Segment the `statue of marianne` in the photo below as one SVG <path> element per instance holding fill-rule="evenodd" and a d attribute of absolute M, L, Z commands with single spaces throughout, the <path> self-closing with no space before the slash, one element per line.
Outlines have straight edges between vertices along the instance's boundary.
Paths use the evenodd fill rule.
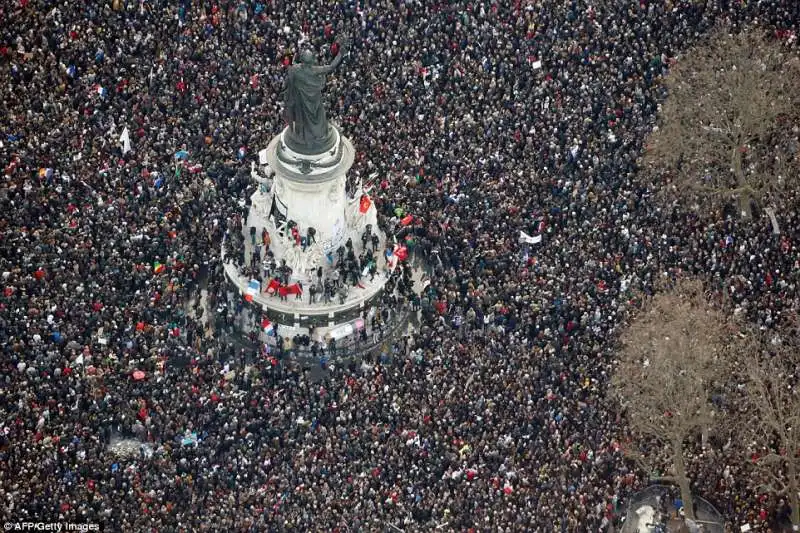
<path fill-rule="evenodd" d="M 300 54 L 299 61 L 290 67 L 285 82 L 283 117 L 289 125 L 287 141 L 291 148 L 298 148 L 304 153 L 318 153 L 327 148 L 326 143 L 329 137 L 329 127 L 325 109 L 322 100 L 322 92 L 327 74 L 337 68 L 349 50 L 349 40 L 343 38 L 338 55 L 330 65 L 318 65 L 311 51 L 305 50 Z"/>

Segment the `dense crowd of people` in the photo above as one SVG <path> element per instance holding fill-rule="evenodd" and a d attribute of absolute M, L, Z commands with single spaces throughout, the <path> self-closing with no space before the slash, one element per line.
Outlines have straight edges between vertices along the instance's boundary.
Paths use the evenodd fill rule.
<path fill-rule="evenodd" d="M 655 191 L 637 179 L 637 163 L 659 106 L 668 65 L 718 22 L 765 25 L 795 48 L 800 4 L 792 0 L 627 2 L 539 1 L 316 1 L 17 0 L 0 3 L 0 117 L 0 161 L 0 339 L 3 397 L 0 407 L 0 508 L 11 519 L 101 523 L 110 531 L 536 531 L 612 531 L 630 495 L 648 482 L 622 454 L 629 435 L 606 390 L 613 368 L 613 338 L 631 315 L 635 291 L 650 291 L 660 276 L 681 271 L 703 274 L 714 292 L 727 292 L 751 319 L 768 328 L 798 310 L 797 197 L 775 200 L 782 235 L 776 238 L 768 221 L 654 202 Z M 308 46 L 329 61 L 342 34 L 352 37 L 351 55 L 328 83 L 329 113 L 359 151 L 351 175 L 372 182 L 383 229 L 397 230 L 397 207 L 415 219 L 404 231 L 432 273 L 419 301 L 424 323 L 416 334 L 398 339 L 389 358 L 338 365 L 319 379 L 290 358 L 258 357 L 245 367 L 235 345 L 185 304 L 207 288 L 210 312 L 231 319 L 220 253 L 224 235 L 238 231 L 253 184 L 249 163 L 280 129 L 283 76 L 299 50 Z M 717 450 L 712 459 L 698 449 L 692 485 L 734 524 L 749 523 L 759 532 L 775 526 L 786 504 L 760 491 L 740 457 Z M 152 452 L 120 458 L 108 445 L 117 437 L 138 437 Z M 788 132 L 797 154 L 797 129 Z M 520 243 L 520 230 L 535 238 Z"/>

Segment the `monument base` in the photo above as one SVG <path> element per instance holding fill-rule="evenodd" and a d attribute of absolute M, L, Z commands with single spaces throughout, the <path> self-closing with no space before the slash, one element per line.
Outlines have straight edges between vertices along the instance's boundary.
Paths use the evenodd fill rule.
<path fill-rule="evenodd" d="M 272 323 L 297 331 L 306 331 L 312 328 L 331 328 L 352 323 L 369 313 L 370 307 L 379 302 L 392 268 L 386 257 L 386 236 L 378 229 L 376 208 L 356 183 L 354 196 L 345 194 L 347 173 L 354 159 L 354 148 L 333 126 L 335 141 L 334 148 L 322 154 L 303 154 L 295 152 L 285 143 L 287 130 L 276 136 L 260 157 L 260 168 L 252 173 L 261 186 L 251 197 L 251 205 L 243 228 L 245 249 L 243 266 L 225 262 L 225 273 L 243 297 L 259 307 Z M 349 268 L 344 279 L 340 279 L 340 263 L 348 252 L 348 243 L 354 257 L 362 263 L 371 256 L 374 260 L 374 267 Z M 311 296 L 312 285 L 316 296 Z"/>

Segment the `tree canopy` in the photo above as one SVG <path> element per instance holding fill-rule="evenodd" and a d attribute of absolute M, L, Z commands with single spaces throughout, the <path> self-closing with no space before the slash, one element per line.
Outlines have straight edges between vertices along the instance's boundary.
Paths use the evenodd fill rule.
<path fill-rule="evenodd" d="M 692 517 L 692 498 L 683 450 L 686 439 L 714 425 L 715 419 L 711 396 L 717 379 L 724 379 L 726 362 L 725 353 L 730 335 L 725 314 L 709 304 L 704 295 L 701 281 L 682 279 L 645 302 L 635 318 L 622 335 L 617 368 L 612 381 L 613 389 L 623 405 L 632 429 L 644 438 L 641 442 L 654 441 L 662 446 L 657 449 L 640 449 L 632 455 L 643 466 L 654 468 L 665 449 L 670 454 L 672 475 L 662 477 L 679 484 L 688 517 Z"/>
<path fill-rule="evenodd" d="M 800 60 L 796 51 L 770 39 L 764 32 L 753 30 L 733 34 L 719 27 L 704 42 L 677 59 L 665 81 L 668 96 L 661 106 L 658 121 L 649 139 L 644 158 L 645 167 L 668 180 L 668 194 L 697 201 L 700 197 L 722 203 L 736 198 L 743 216 L 750 216 L 750 200 L 762 204 L 785 188 L 796 186 L 798 179 L 797 120 L 800 115 Z"/>

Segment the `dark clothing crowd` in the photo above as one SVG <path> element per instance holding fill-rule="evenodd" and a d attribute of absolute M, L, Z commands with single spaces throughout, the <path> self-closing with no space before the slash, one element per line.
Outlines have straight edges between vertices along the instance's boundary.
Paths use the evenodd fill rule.
<path fill-rule="evenodd" d="M 775 326 L 799 309 L 797 196 L 775 199 L 780 235 L 774 235 L 769 221 L 656 201 L 658 191 L 638 180 L 639 159 L 654 122 L 670 64 L 718 23 L 761 25 L 796 54 L 800 3 L 794 0 L 622 1 L 551 0 L 391 1 L 4 0 L 0 5 L 0 388 L 0 508 L 6 520 L 100 523 L 109 531 L 613 531 L 631 494 L 649 481 L 622 453 L 632 436 L 606 390 L 614 368 L 614 338 L 631 316 L 637 292 L 651 292 L 658 278 L 686 271 L 704 276 L 712 293 L 732 298 L 739 311 L 766 329 Z M 229 306 L 221 253 L 226 234 L 229 254 L 239 254 L 247 201 L 257 185 L 250 178 L 250 162 L 282 128 L 281 93 L 287 68 L 306 46 L 327 63 L 337 54 L 337 37 L 351 38 L 351 52 L 325 89 L 328 113 L 358 150 L 350 177 L 370 188 L 383 232 L 412 246 L 431 274 L 417 302 L 422 324 L 417 332 L 397 338 L 381 358 L 336 365 L 319 378 L 288 357 L 241 355 L 213 320 L 189 306 L 208 290 L 208 312 L 229 325 L 242 306 Z M 716 505 L 733 524 L 749 523 L 756 532 L 776 527 L 786 503 L 759 489 L 746 461 L 726 446 L 698 446 L 689 465 L 694 490 Z M 140 443 L 139 453 L 119 455 L 113 444 L 124 437 Z M 797 157 L 797 128 L 786 132 Z"/>

